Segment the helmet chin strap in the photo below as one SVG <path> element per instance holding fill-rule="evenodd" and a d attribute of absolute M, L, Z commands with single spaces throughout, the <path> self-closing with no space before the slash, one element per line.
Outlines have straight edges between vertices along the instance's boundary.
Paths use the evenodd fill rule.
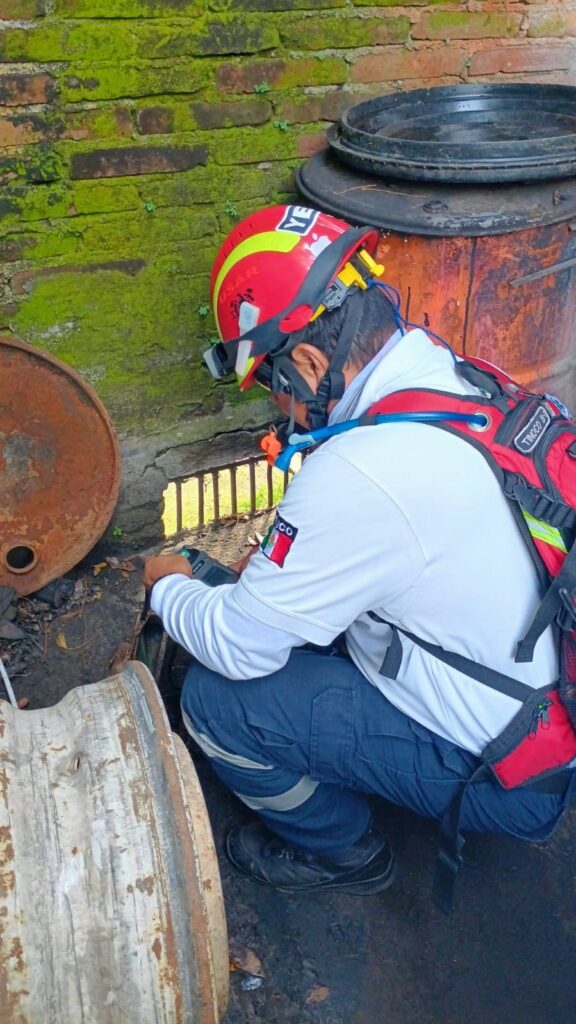
<path fill-rule="evenodd" d="M 292 432 L 294 425 L 294 409 L 296 401 L 306 405 L 310 429 L 317 429 L 327 424 L 329 403 L 342 397 L 345 389 L 345 379 L 342 371 L 357 333 L 362 314 L 362 292 L 355 290 L 345 299 L 345 315 L 336 346 L 331 356 L 328 367 L 315 393 L 296 368 L 291 357 L 292 350 L 298 342 L 289 341 L 278 354 L 273 356 L 272 391 L 277 393 L 281 391 L 280 375 L 289 383 L 291 396 L 290 419 L 288 434 Z"/>

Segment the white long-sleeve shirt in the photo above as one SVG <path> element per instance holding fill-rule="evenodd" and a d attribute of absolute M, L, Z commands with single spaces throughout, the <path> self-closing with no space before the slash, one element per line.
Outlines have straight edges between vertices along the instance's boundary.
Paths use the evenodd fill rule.
<path fill-rule="evenodd" d="M 400 423 L 361 427 L 332 438 L 306 459 L 278 508 L 280 532 L 292 529 L 291 544 L 274 533 L 266 552 L 258 551 L 236 584 L 212 588 L 178 574 L 165 577 L 153 587 L 152 604 L 170 634 L 204 664 L 228 677 L 241 680 L 269 674 L 285 664 L 292 648 L 308 641 L 324 646 L 345 630 L 349 654 L 362 672 L 397 707 L 425 727 L 477 754 L 519 710 L 517 702 L 459 673 L 402 637 L 403 659 L 397 679 L 390 680 L 379 674 L 391 630 L 367 616 L 370 611 L 418 636 L 538 687 L 557 678 L 557 657 L 550 629 L 537 642 L 533 663 L 514 664 L 515 645 L 525 633 L 540 600 L 534 564 L 497 481 L 482 455 L 460 438 L 424 424 Z M 392 391 L 415 387 L 474 394 L 455 373 L 450 354 L 433 344 L 420 329 L 409 332 L 375 363 L 357 395 L 346 392 L 336 412 L 353 419 Z"/>

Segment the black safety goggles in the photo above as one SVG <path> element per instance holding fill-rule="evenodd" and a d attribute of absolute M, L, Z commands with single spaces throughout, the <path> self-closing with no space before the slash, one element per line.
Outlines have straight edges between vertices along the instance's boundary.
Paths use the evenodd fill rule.
<path fill-rule="evenodd" d="M 273 391 L 273 376 L 274 370 L 273 363 L 271 359 L 266 358 L 259 364 L 253 372 L 253 378 L 259 385 L 269 392 Z M 281 371 L 279 371 L 274 382 L 274 393 L 292 394 L 292 387 L 290 382 Z"/>

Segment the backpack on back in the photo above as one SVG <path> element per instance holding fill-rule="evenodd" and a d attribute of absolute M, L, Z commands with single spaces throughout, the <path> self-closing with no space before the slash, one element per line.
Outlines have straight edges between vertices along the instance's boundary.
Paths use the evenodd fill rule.
<path fill-rule="evenodd" d="M 394 679 L 403 658 L 399 632 L 436 657 L 479 682 L 518 700 L 518 711 L 504 730 L 485 747 L 481 754 L 482 766 L 469 782 L 485 779 L 489 773 L 504 788 L 528 785 L 554 792 L 566 787 L 566 769 L 576 757 L 576 424 L 562 404 L 552 396 L 531 394 L 491 364 L 469 358 L 456 364 L 457 373 L 480 392 L 476 395 L 460 395 L 426 389 L 398 391 L 375 403 L 357 422 L 362 426 L 401 418 L 422 420 L 464 439 L 482 453 L 495 474 L 532 555 L 541 585 L 542 599 L 526 635 L 517 638 L 516 663 L 531 662 L 537 639 L 551 625 L 558 641 L 560 678 L 552 685 L 536 688 L 392 626 L 392 640 L 380 672 Z M 459 833 L 460 807 L 468 782 L 442 822 L 443 836 L 435 885 L 435 900 L 445 911 L 451 909 L 453 881 L 460 866 L 463 840 Z"/>

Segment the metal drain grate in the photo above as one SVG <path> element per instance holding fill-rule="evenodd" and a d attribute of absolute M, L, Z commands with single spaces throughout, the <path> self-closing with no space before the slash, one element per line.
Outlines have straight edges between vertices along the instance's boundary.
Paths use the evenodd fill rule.
<path fill-rule="evenodd" d="M 269 466 L 264 456 L 246 459 L 210 470 L 204 470 L 185 478 L 177 479 L 169 484 L 164 496 L 164 523 L 166 536 L 171 536 L 184 530 L 229 520 L 240 516 L 244 518 L 272 508 L 282 499 L 291 478 L 302 462 L 294 458 L 292 470 L 283 474 Z"/>

